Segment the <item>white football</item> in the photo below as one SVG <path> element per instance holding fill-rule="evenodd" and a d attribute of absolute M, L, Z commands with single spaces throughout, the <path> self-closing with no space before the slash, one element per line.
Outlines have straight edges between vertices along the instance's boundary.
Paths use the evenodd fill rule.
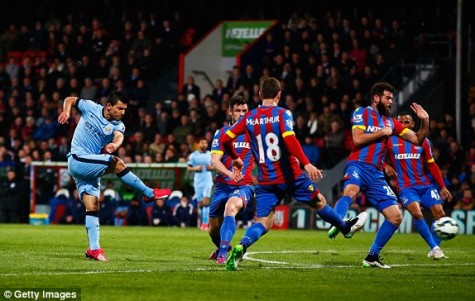
<path fill-rule="evenodd" d="M 432 226 L 432 230 L 440 239 L 444 240 L 448 240 L 452 239 L 458 234 L 459 230 L 459 226 L 457 222 L 452 218 L 448 217 L 443 217 L 433 222 Z"/>

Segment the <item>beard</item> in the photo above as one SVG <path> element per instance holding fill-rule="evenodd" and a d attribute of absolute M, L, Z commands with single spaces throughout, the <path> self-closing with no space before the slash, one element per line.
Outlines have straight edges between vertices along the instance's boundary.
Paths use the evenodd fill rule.
<path fill-rule="evenodd" d="M 388 117 L 391 115 L 391 106 L 387 107 L 380 101 L 377 105 L 377 109 L 380 115 Z"/>

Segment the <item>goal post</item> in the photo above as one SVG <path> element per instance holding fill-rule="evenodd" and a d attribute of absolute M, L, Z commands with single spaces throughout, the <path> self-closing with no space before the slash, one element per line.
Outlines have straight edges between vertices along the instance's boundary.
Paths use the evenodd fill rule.
<path fill-rule="evenodd" d="M 193 180 L 193 174 L 187 171 L 187 163 L 128 163 L 127 167 L 139 177 L 143 181 L 152 187 L 169 188 L 175 190 L 180 190 L 184 187 L 191 184 Z M 47 191 L 54 194 L 58 189 L 66 187 L 74 186 L 74 181 L 68 172 L 67 162 L 54 162 L 34 161 L 31 166 L 30 175 L 30 212 L 35 213 L 37 202 L 38 204 L 38 192 L 45 188 L 41 179 L 46 173 L 48 178 L 52 179 L 50 184 L 53 186 L 53 191 Z M 108 174 L 101 177 L 101 189 L 105 188 L 108 181 L 112 182 L 116 190 L 120 191 L 124 184 L 119 180 L 115 174 Z"/>

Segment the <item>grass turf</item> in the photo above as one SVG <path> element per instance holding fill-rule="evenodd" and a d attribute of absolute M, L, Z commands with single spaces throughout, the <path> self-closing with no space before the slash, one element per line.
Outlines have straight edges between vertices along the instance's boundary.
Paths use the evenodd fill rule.
<path fill-rule="evenodd" d="M 344 239 L 341 235 L 334 240 L 328 239 L 324 231 L 271 231 L 248 250 L 247 258 L 240 264 L 238 271 L 231 272 L 207 259 L 214 248 L 206 232 L 195 229 L 136 227 L 101 227 L 101 245 L 110 259 L 109 263 L 92 261 L 84 259 L 84 252 L 87 247 L 85 229 L 81 226 L 54 226 L 0 225 L 0 287 L 4 289 L 23 288 L 80 288 L 83 300 L 332 300 L 475 300 L 475 236 L 461 235 L 450 241 L 443 242 L 441 247 L 450 258 L 436 261 L 426 257 L 429 248 L 418 234 L 396 234 L 382 252 L 385 263 L 391 265 L 392 269 L 363 269 L 361 263 L 374 237 L 374 233 L 358 233 L 351 239 Z M 232 244 L 237 243 L 244 232 L 239 229 Z"/>

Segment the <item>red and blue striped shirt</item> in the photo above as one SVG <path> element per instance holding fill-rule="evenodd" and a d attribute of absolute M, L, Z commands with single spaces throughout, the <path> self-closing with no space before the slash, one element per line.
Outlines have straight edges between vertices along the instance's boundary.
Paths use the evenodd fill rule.
<path fill-rule="evenodd" d="M 370 107 L 365 107 L 367 108 L 360 107 L 353 112 L 352 121 L 353 129 L 357 128 L 361 129 L 366 133 L 370 133 L 379 131 L 386 127 L 391 127 L 393 130 L 393 135 L 397 135 L 402 136 L 408 131 L 397 119 L 380 115 L 379 113 Z M 383 137 L 368 144 L 353 147 L 347 161 L 358 161 L 370 164 L 382 170 L 386 154 L 386 152 L 388 137 Z"/>
<path fill-rule="evenodd" d="M 289 150 L 284 142 L 284 138 L 290 135 L 295 135 L 293 128 L 294 123 L 292 114 L 289 110 L 276 106 L 261 106 L 247 113 L 232 127 L 225 133 L 231 138 L 247 133 L 249 135 L 251 143 L 251 149 L 258 167 L 258 183 L 267 185 L 287 183 L 293 181 L 303 174 L 298 160 Z"/>
<path fill-rule="evenodd" d="M 402 138 L 392 136 L 388 142 L 388 157 L 398 176 L 397 179 L 399 188 L 404 188 L 423 185 L 430 185 L 431 182 L 425 171 L 425 163 L 432 163 L 434 160 L 428 139 L 424 139 L 422 146 L 418 146 L 402 139 Z"/>
<path fill-rule="evenodd" d="M 253 183 L 252 178 L 252 174 L 254 166 L 254 158 L 251 151 L 250 140 L 248 134 L 244 134 L 239 136 L 233 141 L 233 145 L 242 160 L 245 164 L 242 171 L 243 176 L 243 180 L 236 182 L 228 177 L 226 177 L 220 173 L 216 173 L 216 182 L 221 183 L 225 183 L 231 185 L 235 185 L 240 186 L 245 185 L 249 185 Z M 221 154 L 222 156 L 221 161 L 228 170 L 232 171 L 232 164 L 233 166 L 232 158 L 225 151 L 224 146 L 222 142 L 222 138 L 230 127 L 226 126 L 216 131 L 213 140 L 211 148 L 211 154 Z"/>

